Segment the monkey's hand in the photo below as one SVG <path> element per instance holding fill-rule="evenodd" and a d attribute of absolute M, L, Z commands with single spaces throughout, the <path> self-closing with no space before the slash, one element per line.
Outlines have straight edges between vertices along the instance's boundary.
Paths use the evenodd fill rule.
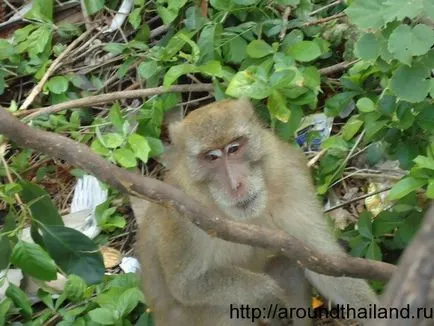
<path fill-rule="evenodd" d="M 173 276 L 168 278 L 169 286 L 175 298 L 186 305 L 209 305 L 229 308 L 230 304 L 234 306 L 243 305 L 249 305 L 253 307 L 266 308 L 272 304 L 282 306 L 286 305 L 284 294 L 278 283 L 269 276 L 265 274 L 256 273 L 239 267 L 224 267 L 209 270 L 202 274 L 192 277 L 191 273 L 186 274 L 180 273 L 169 273 Z"/>

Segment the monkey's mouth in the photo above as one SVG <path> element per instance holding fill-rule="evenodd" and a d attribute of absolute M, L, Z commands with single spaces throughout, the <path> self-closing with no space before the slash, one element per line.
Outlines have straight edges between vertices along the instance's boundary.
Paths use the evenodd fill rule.
<path fill-rule="evenodd" d="M 243 209 L 244 210 L 248 209 L 251 204 L 255 201 L 258 196 L 257 194 L 254 194 L 236 203 L 235 206 L 236 207 L 239 209 Z"/>

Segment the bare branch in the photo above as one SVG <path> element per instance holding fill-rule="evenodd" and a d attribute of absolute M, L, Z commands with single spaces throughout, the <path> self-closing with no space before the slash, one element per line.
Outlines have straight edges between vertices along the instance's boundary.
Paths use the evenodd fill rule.
<path fill-rule="evenodd" d="M 143 177 L 138 174 L 124 170 L 110 163 L 92 151 L 88 146 L 81 144 L 61 135 L 32 128 L 24 124 L 4 109 L 0 109 L 0 132 L 6 136 L 12 141 L 25 148 L 30 148 L 56 158 L 64 160 L 71 164 L 84 170 L 122 192 L 126 193 L 152 201 L 178 211 L 197 226 L 209 234 L 228 241 L 275 250 L 297 261 L 302 266 L 318 273 L 335 276 L 346 276 L 362 278 L 386 280 L 391 277 L 396 268 L 390 264 L 342 255 L 325 257 L 321 252 L 309 247 L 304 243 L 280 230 L 263 228 L 256 226 L 229 220 L 215 214 L 190 197 L 174 187 L 152 178 Z"/>
<path fill-rule="evenodd" d="M 123 91 L 121 91 L 97 95 L 69 101 L 46 107 L 23 111 L 17 111 L 15 115 L 20 116 L 27 115 L 25 121 L 30 120 L 44 114 L 53 113 L 68 109 L 83 107 L 87 107 L 100 104 L 111 102 L 122 99 L 145 97 L 171 92 L 208 92 L 213 91 L 214 88 L 212 84 L 188 84 L 186 85 L 175 85 L 167 89 L 162 86 L 154 88 Z"/>
<path fill-rule="evenodd" d="M 434 306 L 434 262 L 433 258 L 434 254 L 434 204 L 432 204 L 426 215 L 421 227 L 414 239 L 406 249 L 399 264 L 399 268 L 389 283 L 381 303 L 382 307 L 391 307 L 399 309 L 405 308 L 409 308 L 409 318 L 385 319 L 376 320 L 370 323 L 371 326 L 415 326 L 432 325 L 432 310 Z"/>

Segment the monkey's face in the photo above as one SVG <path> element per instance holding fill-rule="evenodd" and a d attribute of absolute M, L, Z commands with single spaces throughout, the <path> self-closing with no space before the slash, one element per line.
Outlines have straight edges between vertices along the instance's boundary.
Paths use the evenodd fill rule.
<path fill-rule="evenodd" d="M 196 156 L 195 161 L 189 164 L 192 168 L 192 175 L 199 181 L 198 185 L 205 188 L 209 193 L 221 211 L 225 214 L 234 219 L 240 219 L 253 218 L 258 216 L 262 213 L 266 206 L 267 196 L 262 166 L 258 157 L 252 151 L 256 146 L 251 145 L 252 140 L 242 136 L 234 139 L 222 147 L 205 151 Z"/>
<path fill-rule="evenodd" d="M 171 125 L 169 129 L 172 141 L 183 158 L 184 152 L 188 169 L 188 174 L 197 193 L 203 193 L 205 198 L 211 198 L 215 203 L 222 213 L 234 219 L 242 219 L 258 217 L 266 207 L 267 198 L 262 161 L 266 151 L 262 143 L 264 129 L 255 116 L 253 108 L 247 100 L 226 100 L 208 105 L 192 112 L 183 121 Z"/>

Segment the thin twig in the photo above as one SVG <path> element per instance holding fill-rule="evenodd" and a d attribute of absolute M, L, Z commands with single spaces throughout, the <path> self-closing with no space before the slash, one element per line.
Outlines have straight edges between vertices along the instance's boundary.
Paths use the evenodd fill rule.
<path fill-rule="evenodd" d="M 41 91 L 44 85 L 48 79 L 54 72 L 58 67 L 60 63 L 73 48 L 89 35 L 90 31 L 84 33 L 70 44 L 53 62 L 39 82 L 32 90 L 24 102 L 19 109 L 19 111 L 26 110 L 31 103 L 32 103 L 35 98 Z"/>
<path fill-rule="evenodd" d="M 326 153 L 327 149 L 323 149 L 320 151 L 310 160 L 309 161 L 307 165 L 310 169 L 325 153 Z"/>
<path fill-rule="evenodd" d="M 214 86 L 211 84 L 189 84 L 185 85 L 175 85 L 167 89 L 162 86 L 154 88 L 133 90 L 125 91 L 121 91 L 86 97 L 50 106 L 27 111 L 15 112 L 15 115 L 20 116 L 24 115 L 30 112 L 32 112 L 23 119 L 26 121 L 33 119 L 41 115 L 45 114 L 58 112 L 67 109 L 84 107 L 88 107 L 100 104 L 112 102 L 123 99 L 145 97 L 172 92 L 209 92 L 214 90 Z"/>
<path fill-rule="evenodd" d="M 344 13 L 340 13 L 338 14 L 337 14 L 327 17 L 312 21 L 304 23 L 301 25 L 304 27 L 312 26 L 317 25 L 328 22 L 332 20 L 338 19 L 347 15 Z"/>
<path fill-rule="evenodd" d="M 335 6 L 340 5 L 338 4 L 342 3 L 342 0 L 338 0 L 315 10 L 309 13 L 309 16 L 312 16 L 320 12 Z"/>
<path fill-rule="evenodd" d="M 347 163 L 364 136 L 366 131 L 364 130 L 363 130 L 358 137 L 355 143 L 348 154 L 345 159 L 339 167 L 335 172 L 330 180 L 333 180 L 337 175 L 342 168 L 344 168 Z M 329 188 L 333 187 L 335 185 L 340 181 L 338 180 L 329 186 Z"/>
<path fill-rule="evenodd" d="M 350 62 L 341 62 L 337 64 L 327 67 L 319 69 L 319 72 L 323 75 L 327 76 L 328 75 L 334 74 L 341 71 L 345 70 L 359 61 L 358 59 Z"/>
<path fill-rule="evenodd" d="M 81 0 L 80 2 L 81 8 L 85 23 L 86 29 L 88 31 L 90 31 L 92 28 L 91 20 L 90 19 L 87 8 L 86 9 L 86 4 L 84 0 Z"/>
<path fill-rule="evenodd" d="M 288 19 L 291 12 L 291 7 L 289 6 L 287 7 L 286 7 L 282 16 L 282 27 L 279 35 L 279 39 L 281 40 L 285 37 L 288 26 Z"/>
<path fill-rule="evenodd" d="M 358 201 L 375 195 L 389 190 L 393 187 L 391 186 L 390 186 L 383 189 L 372 192 L 350 200 L 332 207 L 328 209 L 324 210 L 324 213 L 329 213 L 329 212 L 345 206 L 347 205 Z"/>

